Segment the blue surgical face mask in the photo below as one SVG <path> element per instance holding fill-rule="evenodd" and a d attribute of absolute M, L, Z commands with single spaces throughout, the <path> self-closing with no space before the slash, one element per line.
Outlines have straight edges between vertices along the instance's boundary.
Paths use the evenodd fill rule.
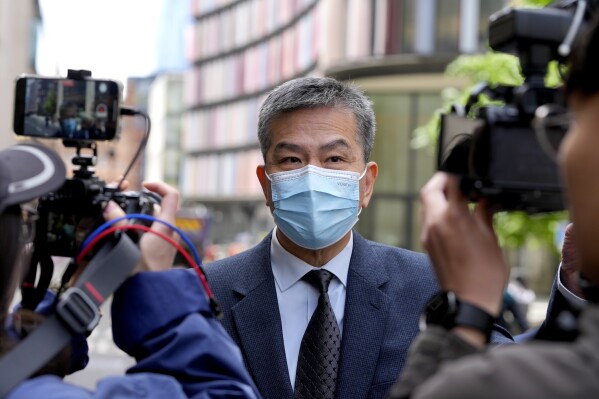
<path fill-rule="evenodd" d="M 277 226 L 288 238 L 301 247 L 309 249 L 319 249 L 327 247 L 335 243 L 348 233 L 358 220 L 358 216 L 361 211 L 359 204 L 359 181 L 365 175 L 366 170 L 361 174 L 354 172 L 320 168 L 312 165 L 308 165 L 300 169 L 275 173 L 266 176 L 271 182 L 272 199 L 274 206 L 273 215 Z"/>

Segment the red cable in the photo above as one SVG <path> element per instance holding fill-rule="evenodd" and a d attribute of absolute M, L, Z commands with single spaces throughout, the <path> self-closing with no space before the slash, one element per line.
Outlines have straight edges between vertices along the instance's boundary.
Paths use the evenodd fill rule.
<path fill-rule="evenodd" d="M 146 226 L 137 224 L 121 226 L 113 226 L 103 231 L 90 242 L 79 254 L 76 259 L 76 263 L 80 263 L 87 254 L 101 239 L 114 232 L 125 230 L 140 230 L 154 234 L 168 242 L 175 247 L 178 251 L 183 256 L 190 266 L 192 266 L 196 272 L 209 298 L 213 300 L 213 294 L 202 271 L 186 250 L 178 243 L 170 237 Z"/>

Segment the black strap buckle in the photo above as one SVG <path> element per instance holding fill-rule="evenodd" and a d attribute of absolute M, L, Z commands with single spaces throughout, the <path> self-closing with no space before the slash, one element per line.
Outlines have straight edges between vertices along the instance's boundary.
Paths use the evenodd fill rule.
<path fill-rule="evenodd" d="M 73 287 L 66 291 L 56 308 L 56 313 L 63 324 L 65 324 L 74 334 L 88 334 L 96 327 L 100 319 L 100 312 L 98 306 L 79 288 Z"/>

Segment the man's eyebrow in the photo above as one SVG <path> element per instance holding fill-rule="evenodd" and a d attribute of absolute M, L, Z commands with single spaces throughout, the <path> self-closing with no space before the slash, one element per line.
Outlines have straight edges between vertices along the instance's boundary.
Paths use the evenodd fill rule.
<path fill-rule="evenodd" d="M 342 148 L 350 150 L 351 148 L 350 144 L 345 140 L 343 139 L 338 139 L 333 141 L 332 141 L 320 147 L 321 152 L 322 151 L 328 151 Z"/>
<path fill-rule="evenodd" d="M 293 152 L 301 152 L 302 150 L 301 146 L 298 145 L 293 143 L 283 141 L 278 143 L 277 144 L 272 151 L 275 153 L 280 152 L 285 150 Z"/>
<path fill-rule="evenodd" d="M 350 144 L 344 139 L 337 139 L 323 145 L 318 149 L 321 151 L 329 151 L 337 149 L 341 149 L 351 150 Z M 273 154 L 284 151 L 288 151 L 298 153 L 300 153 L 304 151 L 301 146 L 290 142 L 283 141 L 278 143 L 273 150 Z"/>

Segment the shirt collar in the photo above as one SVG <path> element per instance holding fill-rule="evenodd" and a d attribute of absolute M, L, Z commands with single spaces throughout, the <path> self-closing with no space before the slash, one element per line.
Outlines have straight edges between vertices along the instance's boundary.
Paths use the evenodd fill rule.
<path fill-rule="evenodd" d="M 307 273 L 312 270 L 323 269 L 327 270 L 335 275 L 346 288 L 349 265 L 353 248 L 353 231 L 351 234 L 350 239 L 345 247 L 332 259 L 326 264 L 319 268 L 310 265 L 290 253 L 282 247 L 277 238 L 277 228 L 276 225 L 272 233 L 271 248 L 271 264 L 275 280 L 281 292 L 284 292 L 298 281 Z"/>

